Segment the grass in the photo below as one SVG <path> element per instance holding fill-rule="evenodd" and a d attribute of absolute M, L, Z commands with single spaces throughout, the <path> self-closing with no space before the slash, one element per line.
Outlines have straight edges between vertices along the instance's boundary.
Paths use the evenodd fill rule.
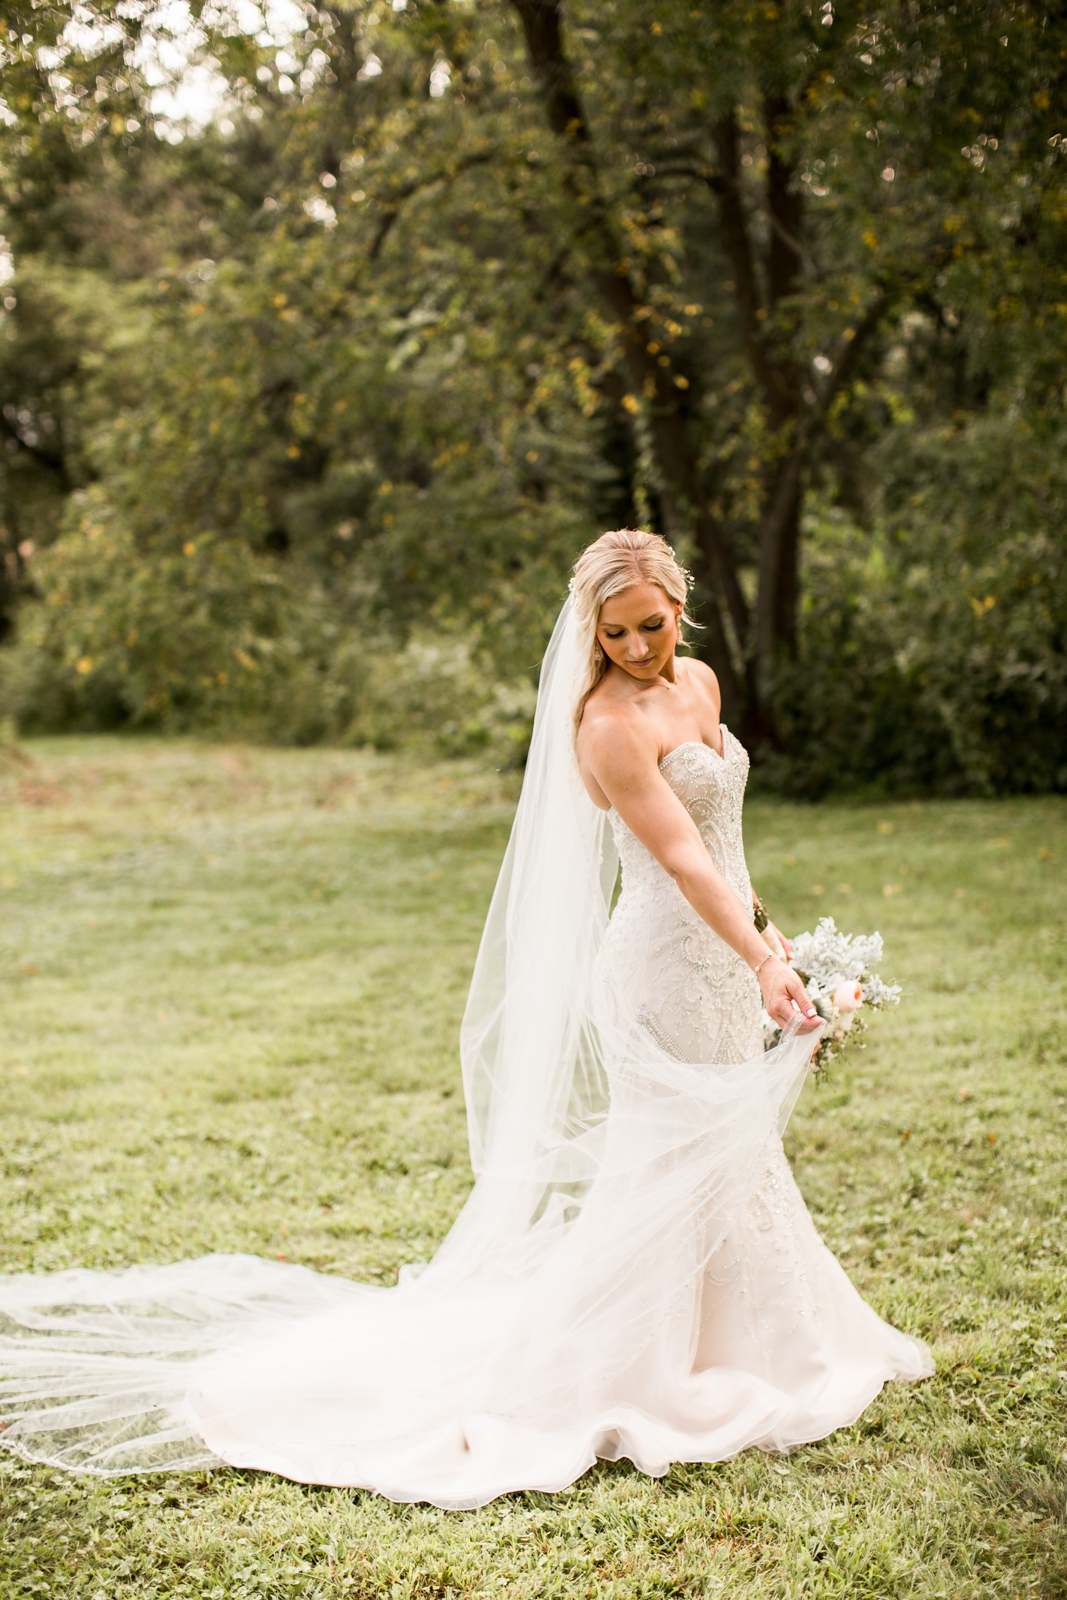
<path fill-rule="evenodd" d="M 804 807 L 758 801 L 746 817 L 752 875 L 778 922 L 794 931 L 829 913 L 850 930 L 883 930 L 886 976 L 906 984 L 900 1011 L 874 1020 L 866 1049 L 834 1063 L 829 1084 L 806 1092 L 788 1133 L 790 1159 L 822 1232 L 878 1311 L 934 1344 L 938 1376 L 919 1387 L 891 1386 L 856 1425 L 784 1461 L 750 1452 L 725 1465 L 676 1468 L 662 1482 L 604 1463 L 561 1496 L 515 1495 L 473 1514 L 398 1507 L 355 1491 L 315 1490 L 236 1470 L 94 1482 L 29 1467 L 0 1453 L 0 1598 L 39 1595 L 95 1600 L 477 1597 L 957 1597 L 1067 1597 L 1067 1065 L 1063 907 L 1067 820 L 1061 800 Z M 458 762 L 429 767 L 353 752 L 276 752 L 97 738 L 39 741 L 0 757 L 1 1258 L 9 1272 L 172 1259 L 220 1249 L 248 1250 L 378 1282 L 434 1249 L 470 1185 L 455 1041 L 467 978 L 509 820 L 509 780 Z"/>

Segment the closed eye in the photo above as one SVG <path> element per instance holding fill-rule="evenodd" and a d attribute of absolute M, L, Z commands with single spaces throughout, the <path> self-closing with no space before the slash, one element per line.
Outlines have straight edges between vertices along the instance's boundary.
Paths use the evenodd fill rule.
<path fill-rule="evenodd" d="M 663 619 L 655 623 L 643 624 L 642 627 L 643 631 L 652 632 L 661 630 L 664 625 Z M 625 630 L 615 633 L 608 632 L 605 628 L 605 637 L 613 641 L 617 640 L 625 636 Z"/>

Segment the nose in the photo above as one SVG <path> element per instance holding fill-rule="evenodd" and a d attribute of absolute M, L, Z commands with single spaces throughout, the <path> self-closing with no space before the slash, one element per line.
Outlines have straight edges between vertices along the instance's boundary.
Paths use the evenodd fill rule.
<path fill-rule="evenodd" d="M 645 640 L 638 636 L 634 642 L 630 644 L 630 655 L 632 660 L 637 661 L 648 658 L 652 653 L 649 643 Z"/>

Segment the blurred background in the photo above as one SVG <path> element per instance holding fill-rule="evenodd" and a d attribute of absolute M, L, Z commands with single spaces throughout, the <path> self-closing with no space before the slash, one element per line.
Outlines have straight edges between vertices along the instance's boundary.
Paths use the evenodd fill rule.
<path fill-rule="evenodd" d="M 1 26 L 0 183 L 0 716 L 11 735 L 146 728 L 288 744 L 406 745 L 521 765 L 541 654 L 577 550 L 605 527 L 645 525 L 669 536 L 695 577 L 696 650 L 720 673 L 726 719 L 754 749 L 761 786 L 789 793 L 987 794 L 1067 789 L 1067 475 L 1064 394 L 1067 312 L 1067 20 L 1060 9 L 991 1 L 951 6 L 604 0 L 558 8 L 545 0 L 403 0 L 327 5 L 175 0 L 8 1 Z"/>

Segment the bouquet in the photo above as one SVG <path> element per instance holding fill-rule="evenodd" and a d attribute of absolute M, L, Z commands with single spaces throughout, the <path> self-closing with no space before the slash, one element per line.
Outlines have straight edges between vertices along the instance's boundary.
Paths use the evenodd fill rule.
<path fill-rule="evenodd" d="M 814 933 L 801 933 L 793 942 L 790 966 L 797 972 L 818 1015 L 827 1023 L 811 1059 L 812 1071 L 819 1072 L 849 1043 L 855 1042 L 868 1025 L 859 1014 L 862 1007 L 881 1009 L 898 1004 L 901 993 L 900 985 L 885 985 L 875 969 L 884 954 L 881 934 L 851 935 L 838 931 L 833 918 L 821 918 Z M 764 1012 L 764 1049 L 771 1049 L 781 1038 L 781 1028 Z"/>

